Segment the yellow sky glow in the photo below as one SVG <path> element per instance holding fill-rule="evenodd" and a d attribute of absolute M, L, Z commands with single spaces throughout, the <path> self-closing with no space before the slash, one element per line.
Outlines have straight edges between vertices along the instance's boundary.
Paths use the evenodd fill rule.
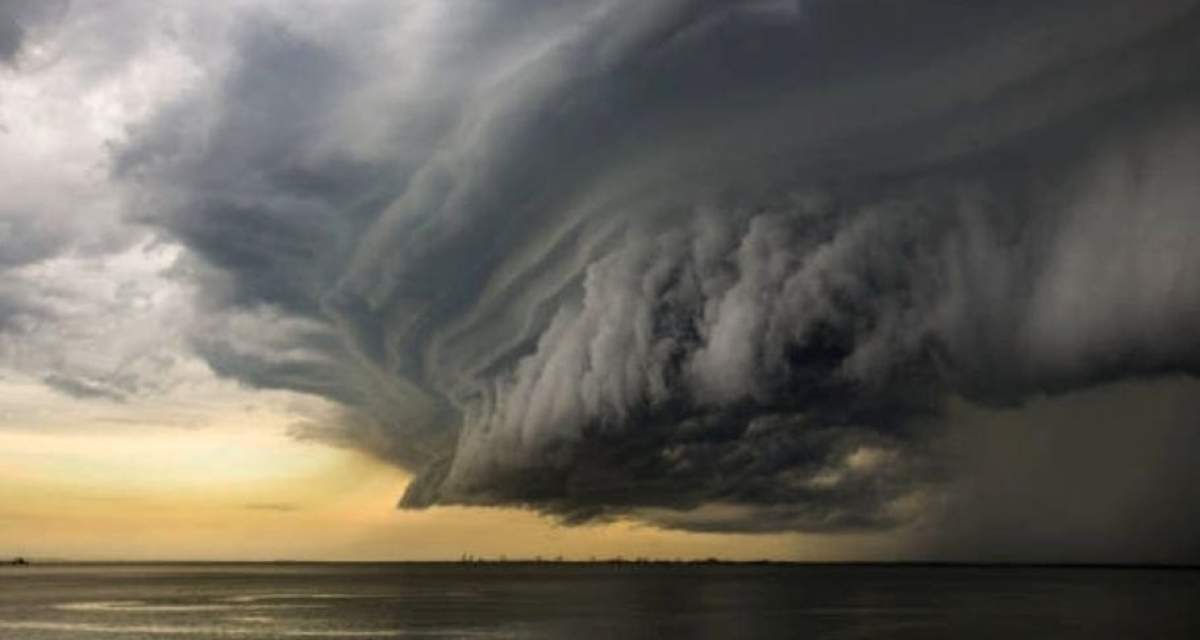
<path fill-rule="evenodd" d="M 511 509 L 438 508 L 425 511 L 400 511 L 393 506 L 408 480 L 406 473 L 358 453 L 290 439 L 277 424 L 275 428 L 129 429 L 116 432 L 0 432 L 0 554 L 65 559 L 418 560 L 455 559 L 464 553 L 489 557 L 653 557 L 796 558 L 821 559 L 852 550 L 871 552 L 872 542 L 855 536 L 824 537 L 783 534 L 743 536 L 671 532 L 629 522 L 569 528 L 529 512 Z"/>

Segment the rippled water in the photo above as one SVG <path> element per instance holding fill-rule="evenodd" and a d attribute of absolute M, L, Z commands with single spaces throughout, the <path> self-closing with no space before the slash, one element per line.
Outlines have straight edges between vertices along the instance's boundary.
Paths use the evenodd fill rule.
<path fill-rule="evenodd" d="M 153 638 L 573 638 L 878 638 L 1200 638 L 1200 572 L 1147 570 L 751 565 L 239 565 L 67 565 L 0 568 L 0 638 L 19 640 L 143 640 Z"/>

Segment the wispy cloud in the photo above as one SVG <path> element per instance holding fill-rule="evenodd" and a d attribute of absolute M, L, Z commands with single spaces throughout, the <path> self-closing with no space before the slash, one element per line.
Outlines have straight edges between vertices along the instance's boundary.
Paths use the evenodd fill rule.
<path fill-rule="evenodd" d="M 283 512 L 290 512 L 299 510 L 300 506 L 290 503 L 268 502 L 260 502 L 258 503 L 249 503 L 242 505 L 244 509 L 254 511 Z"/>

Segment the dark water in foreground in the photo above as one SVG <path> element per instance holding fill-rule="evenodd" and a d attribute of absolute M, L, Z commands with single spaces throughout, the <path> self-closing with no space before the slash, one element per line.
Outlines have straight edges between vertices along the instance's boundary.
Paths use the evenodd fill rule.
<path fill-rule="evenodd" d="M 124 640 L 180 637 L 204 639 L 345 638 L 711 638 L 1200 638 L 1200 572 L 1108 569 L 733 565 L 222 565 L 0 566 L 0 639 Z"/>

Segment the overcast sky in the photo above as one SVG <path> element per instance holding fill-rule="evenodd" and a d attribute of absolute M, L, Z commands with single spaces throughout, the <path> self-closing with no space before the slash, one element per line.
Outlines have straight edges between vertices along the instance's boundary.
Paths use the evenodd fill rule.
<path fill-rule="evenodd" d="M 474 517 L 567 531 L 662 537 L 657 552 L 751 533 L 779 555 L 871 556 L 1003 560 L 1200 562 L 1200 382 L 1200 68 L 1200 12 L 1194 0 L 1050 0 L 1001 2 L 826 0 L 230 0 L 211 2 L 0 0 L 0 435 L 11 463 L 0 490 L 69 484 L 75 470 L 38 463 L 57 450 L 102 465 L 106 449 L 136 458 L 190 451 L 258 451 L 235 465 L 208 453 L 187 482 L 225 482 L 234 466 L 298 474 L 284 501 L 240 490 L 221 499 L 252 512 L 289 513 L 310 481 L 327 497 L 347 490 L 336 478 L 391 478 L 379 510 L 446 515 L 448 529 Z M 1 506 L 29 532 L 57 526 L 40 497 Z M 121 481 L 168 493 L 148 466 Z M 296 553 L 341 554 L 334 542 Z"/>

